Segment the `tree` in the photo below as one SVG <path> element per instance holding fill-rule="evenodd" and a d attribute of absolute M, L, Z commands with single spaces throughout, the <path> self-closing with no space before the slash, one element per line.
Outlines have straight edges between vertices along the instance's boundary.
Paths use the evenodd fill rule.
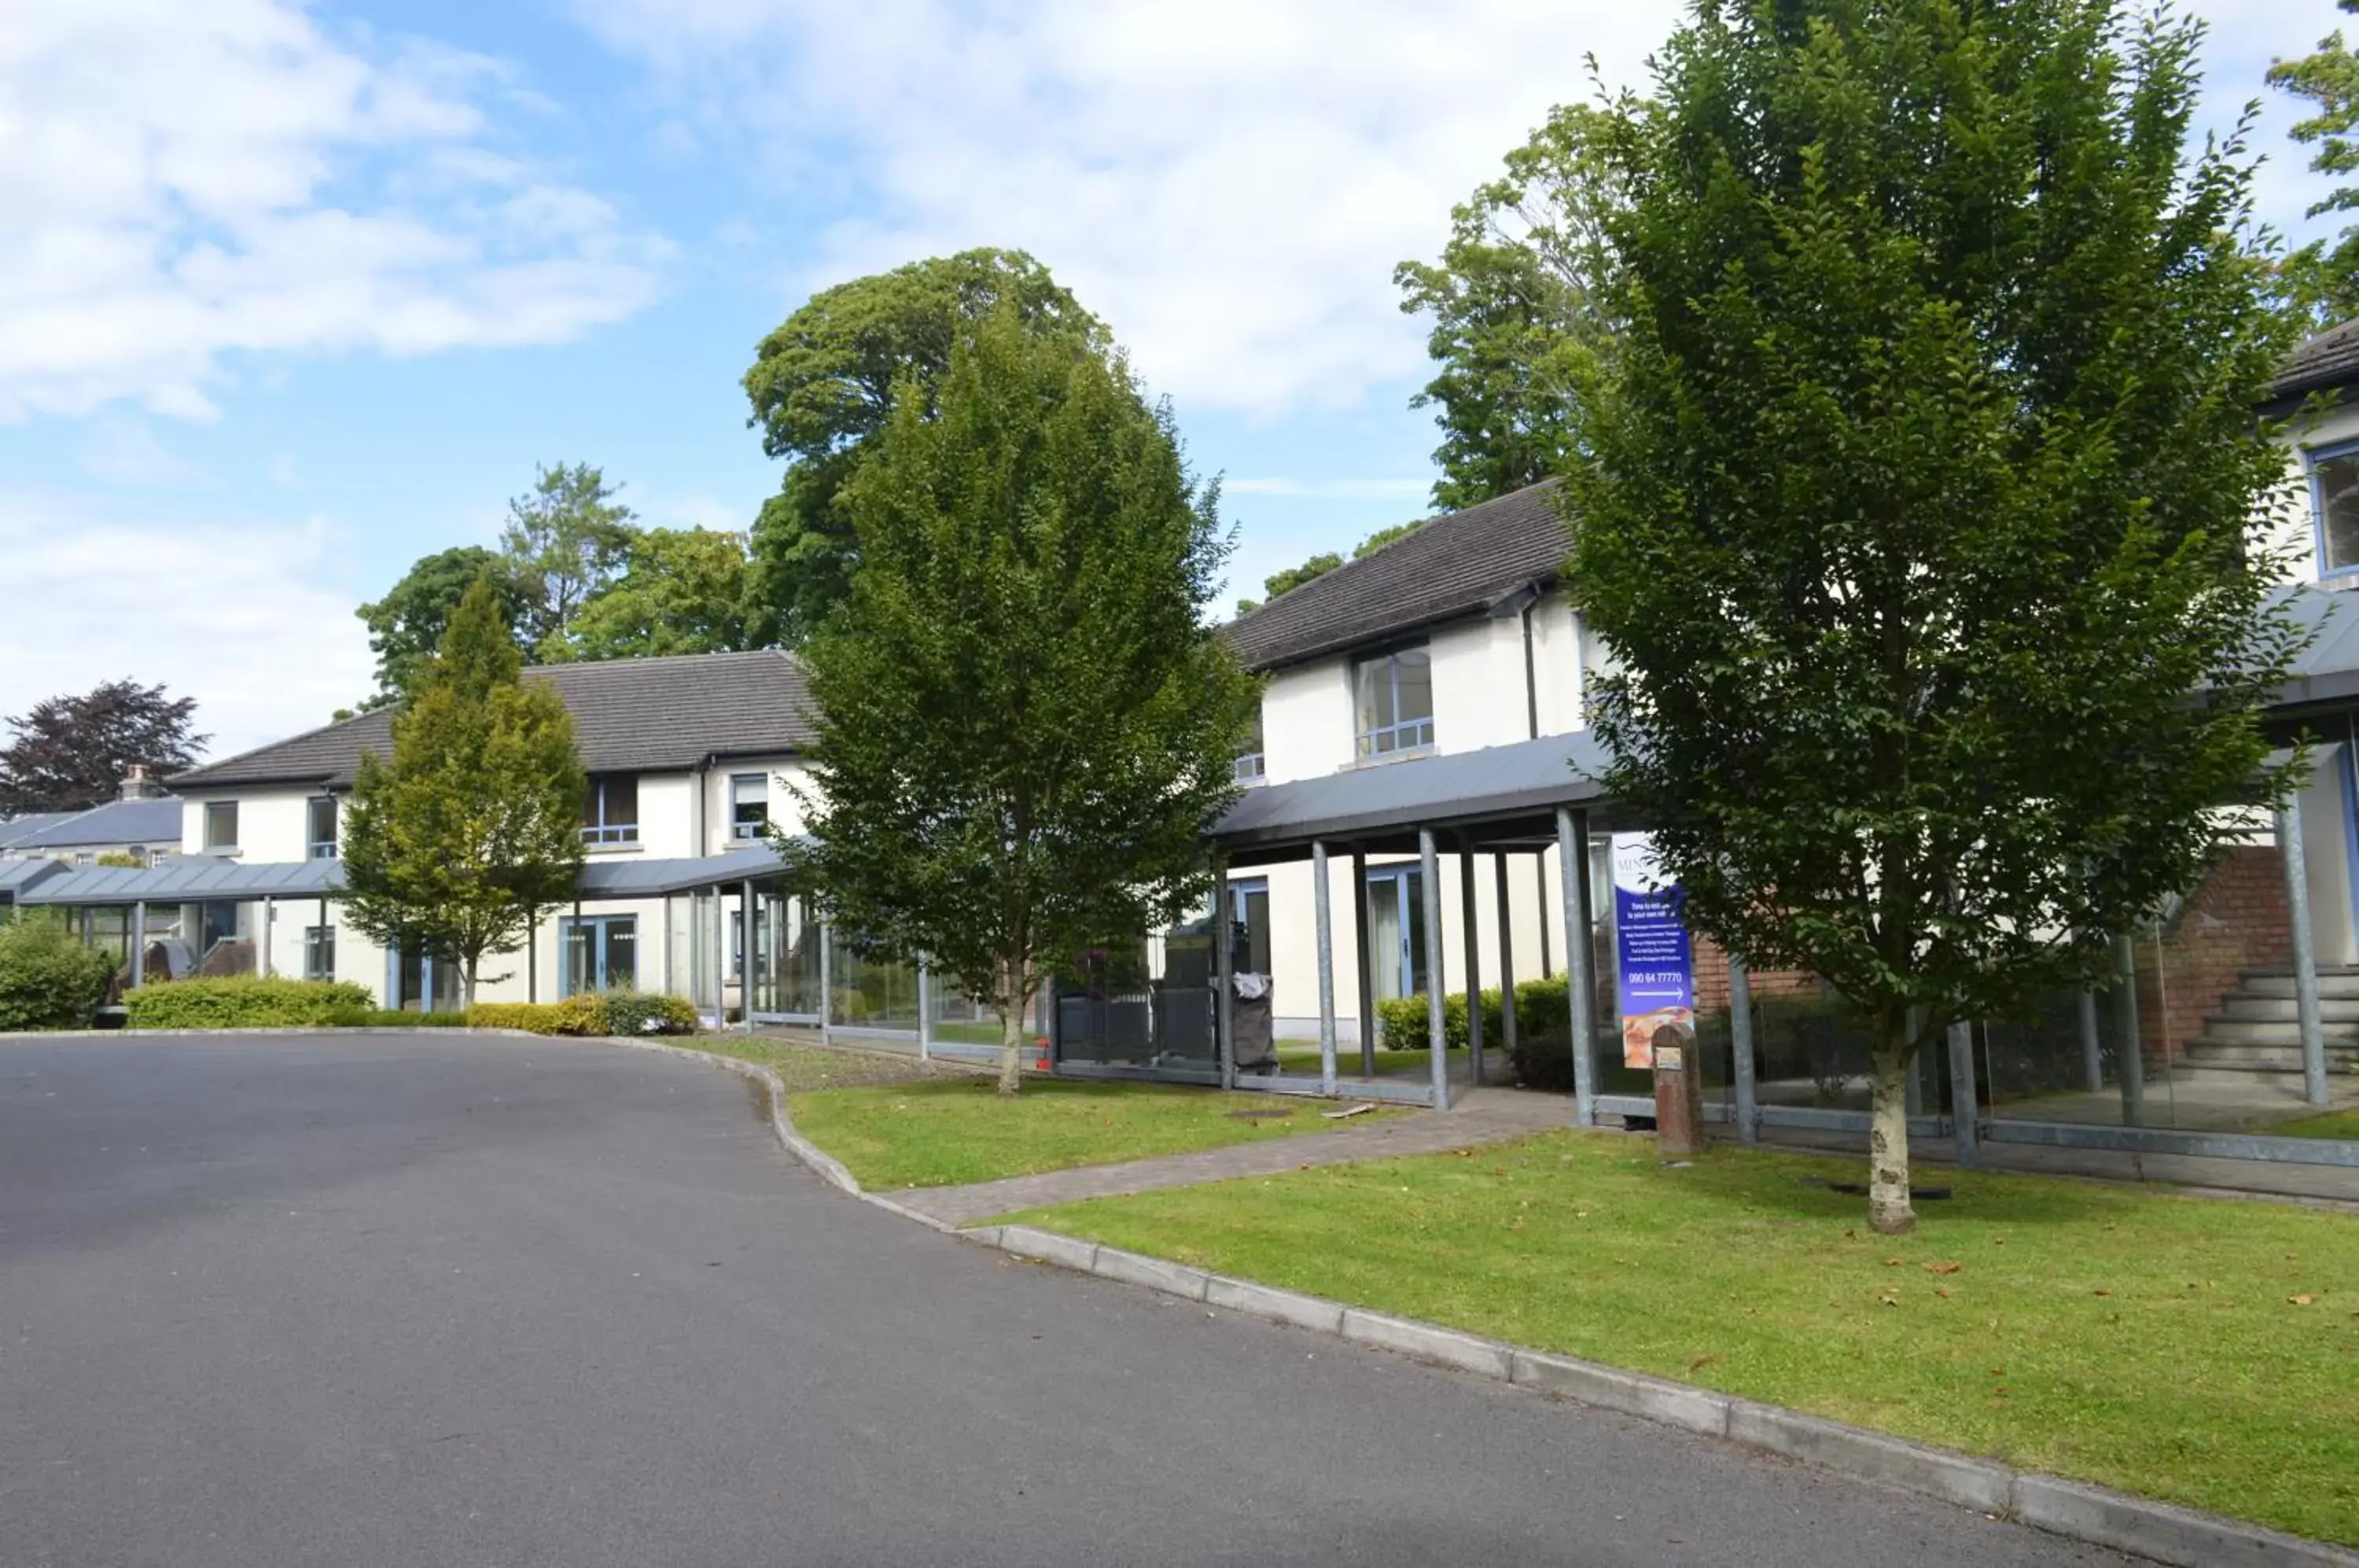
<path fill-rule="evenodd" d="M 835 501 L 892 412 L 902 383 L 913 385 L 923 415 L 930 417 L 935 387 L 947 371 L 953 343 L 1003 304 L 1016 310 L 1029 330 L 1070 338 L 1076 345 L 1104 346 L 1104 330 L 1036 260 L 1022 252 L 984 248 L 920 261 L 818 292 L 763 340 L 744 382 L 767 455 L 788 462 L 782 490 L 766 503 L 752 532 L 754 635 L 799 645 L 845 596 L 855 559 L 853 531 Z"/>
<path fill-rule="evenodd" d="M 377 690 L 361 704 L 365 711 L 397 702 L 441 644 L 459 603 L 478 581 L 490 582 L 503 620 L 513 635 L 525 620 L 526 591 L 507 558 L 478 546 L 462 546 L 420 558 L 381 600 L 361 605 L 356 613 L 368 627 L 371 650 L 376 655 Z"/>
<path fill-rule="evenodd" d="M 2298 60 L 2276 61 L 2266 77 L 2269 84 L 2316 106 L 2316 113 L 2290 128 L 2295 142 L 2318 147 L 2309 168 L 2329 177 L 2346 177 L 2359 170 L 2359 62 L 2339 29 L 2321 39 L 2314 53 Z M 2332 245 L 2321 238 L 2294 251 L 2281 262 L 2290 292 L 2316 327 L 2324 328 L 2359 317 L 2359 224 L 2346 224 Z M 2343 184 L 2307 209 L 2308 218 L 2359 211 L 2359 185 Z M 2336 0 L 2343 12 L 2359 14 L 2359 0 Z"/>
<path fill-rule="evenodd" d="M 513 950 L 542 913 L 572 897 L 582 860 L 579 822 L 587 782 L 576 757 L 571 720 L 553 688 L 521 679 L 522 659 L 501 615 L 497 592 L 487 577 L 467 590 L 436 656 L 421 672 L 393 724 L 391 762 L 367 752 L 362 756 L 343 836 L 344 909 L 352 926 L 389 947 L 414 942 L 427 953 L 460 966 L 471 1005 L 485 954 Z"/>
<path fill-rule="evenodd" d="M 1610 262 L 1604 223 L 1628 200 L 1616 169 L 1599 147 L 1605 111 L 1579 104 L 1556 109 L 1527 144 L 1507 155 L 1506 174 L 1452 210 L 1451 234 L 1439 263 L 1403 261 L 1394 270 L 1404 312 L 1432 317 L 1428 353 L 1442 368 L 1411 401 L 1413 408 L 1438 405 L 1444 441 L 1433 455 L 1442 473 L 1432 489 L 1435 506 L 1452 511 L 1525 487 L 1553 474 L 1570 453 L 1571 397 L 1586 364 L 1613 335 L 1603 274 Z"/>
<path fill-rule="evenodd" d="M 747 552 L 744 536 L 723 531 L 655 529 L 637 534 L 630 542 L 623 574 L 581 607 L 559 654 L 575 659 L 735 651 L 756 646 L 750 637 L 746 603 Z"/>
<path fill-rule="evenodd" d="M 542 659 L 562 658 L 565 639 L 577 613 L 610 583 L 628 558 L 637 530 L 632 526 L 633 511 L 615 499 L 619 492 L 593 464 L 539 466 L 532 492 L 512 498 L 501 544 L 523 594 L 518 636 Z"/>
<path fill-rule="evenodd" d="M 1201 901 L 1209 881 L 1202 838 L 1235 797 L 1230 764 L 1256 694 L 1203 616 L 1229 543 L 1217 517 L 1217 485 L 1192 481 L 1167 408 L 1146 405 L 1125 360 L 1037 327 L 1010 302 L 952 343 L 948 374 L 932 394 L 911 375 L 841 506 L 859 561 L 847 602 L 817 628 L 803 650 L 817 713 L 806 843 L 780 837 L 779 850 L 819 890 L 837 925 L 876 951 L 927 958 L 1002 1018 L 1001 1093 L 1016 1093 L 1024 1020 L 1044 971 L 1093 944 L 1145 933 Z"/>
<path fill-rule="evenodd" d="M 192 732 L 194 699 L 169 697 L 163 684 L 148 687 L 124 679 L 102 683 L 85 694 L 56 696 L 36 704 L 27 713 L 5 721 L 10 738 L 0 749 L 0 818 L 31 811 L 82 811 L 118 798 L 123 779 L 131 765 L 143 765 L 158 777 L 190 768 L 208 736 Z"/>
<path fill-rule="evenodd" d="M 2199 879 L 2217 848 L 2217 808 L 2284 798 L 2255 714 L 2300 640 L 2267 595 L 2282 563 L 2261 541 L 2286 470 L 2282 448 L 2254 413 L 2291 330 L 2268 295 L 2241 136 L 2185 155 L 2201 27 L 2162 16 L 2128 22 L 2114 0 L 1814 0 L 1744 9 L 1704 3 L 1656 59 L 1657 103 L 1614 105 L 1604 149 L 1634 199 L 1608 222 L 1619 342 L 1576 386 L 1567 491 L 1573 594 L 1620 664 L 1600 686 L 1604 786 L 1647 822 L 1692 924 L 1757 965 L 1815 970 L 1875 1018 L 1871 1221 L 1882 1232 L 1911 1227 L 1903 1077 L 1912 1051 L 1955 1020 L 2015 1014 L 2054 987 L 2106 981 L 2110 939 Z"/>
<path fill-rule="evenodd" d="M 1343 558 L 1333 552 L 1324 552 L 1312 556 L 1299 565 L 1265 578 L 1265 592 L 1273 599 L 1343 565 Z M 1383 528 L 1370 534 L 1353 550 L 1353 560 L 1363 559 L 1380 548 L 1421 528 L 1422 519 Z M 1238 615 L 1248 614 L 1258 608 L 1264 601 L 1240 598 L 1237 602 Z"/>

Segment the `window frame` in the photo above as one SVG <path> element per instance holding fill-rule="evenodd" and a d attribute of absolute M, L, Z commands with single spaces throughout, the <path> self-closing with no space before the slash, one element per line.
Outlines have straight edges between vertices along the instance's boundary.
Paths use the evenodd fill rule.
<path fill-rule="evenodd" d="M 2359 463 L 2359 436 L 2314 448 L 2299 448 L 2304 466 L 2304 480 L 2310 495 L 2314 551 L 2320 582 L 2359 574 L 2359 559 L 2337 567 L 2329 564 L 2326 509 L 2321 469 L 2327 463 L 2348 459 Z"/>
<path fill-rule="evenodd" d="M 1255 710 L 1249 748 L 1236 754 L 1233 759 L 1233 780 L 1244 784 L 1257 784 L 1265 782 L 1266 778 L 1266 729 L 1260 706 L 1257 702 Z"/>
<path fill-rule="evenodd" d="M 302 953 L 303 978 L 308 981 L 333 981 L 335 977 L 335 926 L 331 924 L 305 926 Z"/>
<path fill-rule="evenodd" d="M 767 808 L 771 775 L 766 771 L 732 773 L 729 777 L 729 837 L 732 843 L 761 840 L 769 825 Z M 741 790 L 749 782 L 758 784 L 762 790 L 760 821 L 749 822 L 740 818 L 744 801 Z"/>
<path fill-rule="evenodd" d="M 307 857 L 312 859 L 336 859 L 340 847 L 341 815 L 336 797 L 332 794 L 309 797 L 306 802 L 306 832 Z M 318 835 L 318 812 L 323 805 L 327 810 L 329 834 L 324 840 Z"/>
<path fill-rule="evenodd" d="M 604 774 L 591 776 L 587 785 L 580 832 L 582 844 L 594 847 L 635 845 L 639 842 L 638 776 L 635 774 Z M 618 782 L 629 783 L 632 809 L 628 822 L 609 816 L 609 791 Z"/>
<path fill-rule="evenodd" d="M 1436 750 L 1437 740 L 1432 682 L 1432 659 L 1430 639 L 1418 638 L 1396 642 L 1351 659 L 1347 669 L 1354 730 L 1353 760 L 1359 766 L 1398 757 L 1427 755 Z M 1411 651 L 1424 654 L 1427 672 L 1428 712 L 1419 718 L 1400 718 L 1399 656 Z M 1365 729 L 1361 706 L 1361 679 L 1363 670 L 1380 662 L 1386 666 L 1391 722 Z M 1408 744 L 1400 744 L 1405 733 L 1423 732 Z M 1379 737 L 1391 737 L 1391 746 L 1377 746 Z"/>
<path fill-rule="evenodd" d="M 239 801 L 233 799 L 224 800 L 207 800 L 202 807 L 202 846 L 209 854 L 234 851 L 240 847 L 237 841 L 240 823 Z M 216 822 L 219 814 L 226 812 L 230 833 L 224 838 L 216 833 Z"/>

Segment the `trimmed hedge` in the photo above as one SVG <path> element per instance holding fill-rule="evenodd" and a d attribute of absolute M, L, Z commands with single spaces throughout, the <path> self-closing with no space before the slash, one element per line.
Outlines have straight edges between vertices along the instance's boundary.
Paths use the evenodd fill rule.
<path fill-rule="evenodd" d="M 128 991 L 125 997 L 128 1027 L 135 1029 L 227 1029 L 248 1028 L 348 1026 L 367 1019 L 376 1012 L 373 998 L 362 986 L 351 983 L 252 976 L 157 982 Z"/>
<path fill-rule="evenodd" d="M 468 1011 L 467 1021 L 472 1027 L 517 1029 L 541 1035 L 571 1037 L 694 1033 L 700 1017 L 685 999 L 666 995 L 617 992 L 614 993 L 580 993 L 555 1003 L 478 1003 Z"/>
<path fill-rule="evenodd" d="M 106 998 L 115 966 L 111 957 L 81 942 L 68 932 L 60 920 L 27 913 L 0 923 L 0 1031 L 65 1029 L 89 1028 Z"/>
<path fill-rule="evenodd" d="M 693 1006 L 682 997 L 664 994 L 617 992 L 603 996 L 607 1032 L 619 1036 L 693 1034 L 697 1029 L 701 1019 Z"/>

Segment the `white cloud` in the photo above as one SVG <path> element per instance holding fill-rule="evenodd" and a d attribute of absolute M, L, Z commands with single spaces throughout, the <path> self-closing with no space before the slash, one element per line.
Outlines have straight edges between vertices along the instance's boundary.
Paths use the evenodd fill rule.
<path fill-rule="evenodd" d="M 787 285 L 797 290 L 972 245 L 1030 249 L 1114 326 L 1150 383 L 1190 409 L 1219 408 L 1268 417 L 1304 406 L 1354 406 L 1370 387 L 1414 376 L 1425 363 L 1420 328 L 1398 311 L 1393 264 L 1439 250 L 1450 212 L 1559 101 L 1587 96 L 1586 52 L 1625 71 L 1669 29 L 1673 7 L 1593 0 L 1539 6 L 1524 0 L 1303 0 L 1288 5 L 1264 0 L 1058 0 L 992 7 L 929 0 L 574 0 L 578 13 L 610 45 L 649 64 L 705 147 L 728 147 L 749 134 L 794 191 L 858 212 L 817 235 L 816 264 Z"/>
<path fill-rule="evenodd" d="M 227 355 L 368 349 L 401 355 L 457 347 L 557 342 L 630 313 L 652 299 L 664 243 L 631 230 L 610 206 L 501 149 L 483 103 L 528 103 L 498 63 L 419 41 L 395 47 L 332 34 L 293 0 L 12 0 L 0 38 L 0 420 L 37 411 L 76 415 L 125 397 L 182 419 L 210 417 Z"/>
<path fill-rule="evenodd" d="M 646 63 L 667 93 L 666 146 L 723 152 L 750 141 L 794 194 L 852 215 L 818 234 L 816 264 L 785 283 L 794 292 L 967 245 L 1028 248 L 1114 326 L 1151 383 L 1183 405 L 1272 418 L 1307 406 L 1345 407 L 1421 375 L 1427 364 L 1419 323 L 1398 313 L 1392 266 L 1439 251 L 1450 212 L 1557 103 L 1589 97 L 1593 52 L 1609 82 L 1640 83 L 1643 60 L 1687 10 L 1670 0 L 1051 0 L 982 6 L 959 0 L 571 0 L 577 15 L 613 49 Z M 2336 20 L 2330 0 L 2305 0 L 2315 19 L 2296 21 L 2286 0 L 2197 0 L 2218 22 L 2210 49 L 2216 125 L 2258 93 L 2268 51 L 2296 52 Z M 2280 226 L 2295 215 L 2288 158 L 2279 156 L 2263 188 Z M 2275 114 L 2256 145 L 2277 152 L 2288 116 Z"/>
<path fill-rule="evenodd" d="M 93 421 L 78 452 L 79 463 L 86 474 L 105 483 L 115 485 L 184 488 L 206 484 L 209 477 L 201 467 L 172 451 L 158 438 L 149 421 L 135 415 L 107 413 Z"/>
<path fill-rule="evenodd" d="M 0 494 L 0 558 L 9 561 L 5 613 L 0 613 L 0 714 L 20 713 L 46 696 L 86 691 L 103 681 L 129 678 L 198 699 L 198 728 L 212 734 L 211 755 L 223 756 L 315 726 L 372 689 L 373 662 L 350 595 L 319 584 L 339 550 L 335 530 L 323 521 L 189 524 L 148 512 L 103 510 L 41 495 Z"/>

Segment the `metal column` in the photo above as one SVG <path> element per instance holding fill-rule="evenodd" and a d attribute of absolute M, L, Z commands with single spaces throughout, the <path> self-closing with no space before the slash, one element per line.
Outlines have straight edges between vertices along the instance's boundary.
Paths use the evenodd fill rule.
<path fill-rule="evenodd" d="M 745 1032 L 750 1035 L 756 1031 L 754 995 L 757 953 L 756 911 L 753 882 L 749 879 L 741 884 L 741 911 L 740 931 L 741 996 Z"/>
<path fill-rule="evenodd" d="M 1352 855 L 1353 917 L 1357 975 L 1361 1068 L 1363 1078 L 1374 1079 L 1376 1072 L 1376 1030 L 1371 957 L 1369 950 L 1367 921 L 1368 893 L 1364 848 L 1354 844 Z"/>
<path fill-rule="evenodd" d="M 129 965 L 130 985 L 136 989 L 145 983 L 146 902 L 142 900 L 134 902 L 132 922 L 132 948 Z"/>
<path fill-rule="evenodd" d="M 725 998 L 730 947 L 727 938 L 726 900 L 725 886 L 717 884 L 712 887 L 714 910 L 712 948 L 716 980 L 714 1018 L 716 1030 L 725 1029 Z"/>
<path fill-rule="evenodd" d="M 1595 1126 L 1595 994 L 1589 877 L 1588 813 L 1560 806 L 1556 813 L 1559 849 L 1561 862 L 1568 975 L 1568 999 L 1573 1062 L 1577 1125 Z"/>
<path fill-rule="evenodd" d="M 2102 1052 L 2095 991 L 2084 985 L 2078 997 L 2078 1028 L 2082 1058 L 2083 1077 L 2085 1092 L 2093 1094 L 2102 1092 Z"/>
<path fill-rule="evenodd" d="M 2304 837 L 2298 804 L 2277 811 L 2277 831 L 2283 855 L 2292 939 L 2292 954 L 2306 1102 L 2324 1107 L 2329 1102 L 2325 1048 L 2308 892 Z"/>
<path fill-rule="evenodd" d="M 1468 1018 L 1470 1086 L 1480 1086 L 1484 1076 L 1484 1021 L 1480 983 L 1478 900 L 1475 890 L 1476 858 L 1468 837 L 1461 835 L 1459 858 L 1462 886 L 1462 910 L 1465 953 L 1464 984 Z"/>
<path fill-rule="evenodd" d="M 528 920 L 527 937 L 526 947 L 527 973 L 527 1003 L 538 1003 L 538 916 L 537 909 Z M 669 985 L 669 901 L 667 898 L 667 985 Z"/>
<path fill-rule="evenodd" d="M 1509 857 L 1503 852 L 1494 856 L 1499 953 L 1499 979 L 1502 995 L 1501 1047 L 1512 1062 L 1518 1044 L 1519 1024 L 1516 1013 L 1509 886 Z"/>
<path fill-rule="evenodd" d="M 1337 1029 L 1332 955 L 1332 895 L 1329 854 L 1325 841 L 1316 839 L 1311 845 L 1314 886 L 1314 915 L 1321 1057 L 1321 1092 L 1332 1095 L 1337 1092 Z"/>
<path fill-rule="evenodd" d="M 1956 1163 L 1962 1168 L 1979 1166 L 1979 1110 L 1973 1057 L 1973 1026 L 1969 1020 L 1950 1025 L 1947 1037 Z"/>
<path fill-rule="evenodd" d="M 1550 978 L 1553 975 L 1549 916 L 1549 912 L 1545 884 L 1545 851 L 1535 854 L 1533 860 L 1536 875 L 1536 898 L 1541 979 Z"/>
<path fill-rule="evenodd" d="M 275 976 L 275 970 L 272 949 L 275 933 L 275 898 L 266 897 L 262 899 L 261 929 L 258 943 L 262 977 L 268 978 Z"/>
<path fill-rule="evenodd" d="M 1760 1124 L 1749 970 L 1741 958 L 1732 953 L 1729 957 L 1732 1073 L 1735 1102 L 1736 1128 L 1740 1141 L 1747 1145 L 1758 1143 Z"/>
<path fill-rule="evenodd" d="M 2144 1073 L 2136 990 L 2135 936 L 2126 932 L 2115 937 L 2116 983 L 2114 994 L 2117 1059 L 2125 1126 L 2143 1125 Z"/>
<path fill-rule="evenodd" d="M 820 947 L 820 1031 L 823 1044 L 831 1042 L 833 1004 L 832 975 L 832 926 L 822 912 L 818 924 L 818 937 Z"/>
<path fill-rule="evenodd" d="M 1234 1090 L 1236 1077 L 1234 1041 L 1233 919 L 1228 877 L 1224 863 L 1215 867 L 1213 926 L 1215 993 L 1213 1013 L 1216 1050 L 1221 1087 Z"/>
<path fill-rule="evenodd" d="M 917 967 L 919 1057 L 921 1061 L 931 1060 L 931 1017 L 930 973 L 929 964 L 921 957 Z"/>
<path fill-rule="evenodd" d="M 1448 1109 L 1449 1102 L 1445 996 L 1444 944 L 1441 925 L 1442 908 L 1439 884 L 1439 856 L 1433 833 L 1430 829 L 1419 829 L 1422 901 L 1424 908 L 1430 1060 L 1432 1105 L 1435 1109 Z"/>

